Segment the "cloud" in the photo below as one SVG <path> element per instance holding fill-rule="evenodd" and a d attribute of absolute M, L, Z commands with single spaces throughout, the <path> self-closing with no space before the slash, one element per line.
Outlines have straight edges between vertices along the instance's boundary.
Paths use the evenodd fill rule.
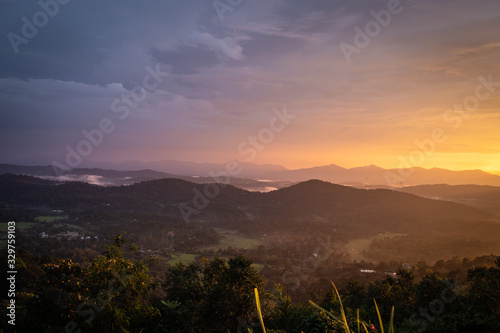
<path fill-rule="evenodd" d="M 481 54 L 488 51 L 494 50 L 500 48 L 500 43 L 495 42 L 493 43 L 488 43 L 477 46 L 476 47 L 458 48 L 453 51 L 452 54 L 457 55 L 464 55 L 473 53 L 474 54 Z"/>
<path fill-rule="evenodd" d="M 226 13 L 222 22 L 210 1 L 90 1 L 70 2 L 16 55 L 5 37 L 0 45 L 0 93 L 1 113 L 0 155 L 11 158 L 64 153 L 65 146 L 80 141 L 82 129 L 93 127 L 105 116 L 117 117 L 110 110 L 110 103 L 133 87 L 142 84 L 146 66 L 166 65 L 172 68 L 171 73 L 124 122 L 117 122 L 117 129 L 91 158 L 115 158 L 135 156 L 150 160 L 163 153 L 193 160 L 213 156 L 233 157 L 234 145 L 266 124 L 271 109 L 285 105 L 299 115 L 292 130 L 280 134 L 280 139 L 267 147 L 263 162 L 275 163 L 272 156 L 285 156 L 299 146 L 305 151 L 322 149 L 328 155 L 328 146 L 347 147 L 357 152 L 377 144 L 377 151 L 391 151 L 396 146 L 410 144 L 438 122 L 440 113 L 458 103 L 474 91 L 478 76 L 492 73 L 495 80 L 499 80 L 500 32 L 500 3 L 492 0 L 465 1 L 459 0 L 402 2 L 403 9 L 348 65 L 338 45 L 342 42 L 353 43 L 355 25 L 362 28 L 373 18 L 369 12 L 387 9 L 387 1 L 260 0 L 246 1 Z M 482 134 L 474 128 L 483 130 L 491 142 L 498 138 L 491 130 L 496 125 L 497 101 L 493 96 L 457 134 L 458 139 Z M 23 16 L 29 16 L 40 9 L 36 2 L 3 2 L 5 10 L 0 13 L 0 34 L 21 30 Z"/>
<path fill-rule="evenodd" d="M 207 32 L 201 32 L 196 31 L 189 35 L 188 41 L 195 45 L 204 46 L 213 51 L 219 56 L 229 59 L 236 60 L 241 60 L 245 58 L 243 54 L 243 48 L 238 44 L 243 40 L 248 39 L 243 37 L 226 37 L 218 39 L 213 36 Z"/>
<path fill-rule="evenodd" d="M 171 66 L 173 74 L 192 74 L 197 72 L 203 68 L 209 68 L 214 66 L 220 62 L 216 54 L 212 51 L 208 49 L 189 45 L 182 45 L 173 50 L 161 50 L 154 47 L 151 51 L 151 55 L 159 62 Z"/>

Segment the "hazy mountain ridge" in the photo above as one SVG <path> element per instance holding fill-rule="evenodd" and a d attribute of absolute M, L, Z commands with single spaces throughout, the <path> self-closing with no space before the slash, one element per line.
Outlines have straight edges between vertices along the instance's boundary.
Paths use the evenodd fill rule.
<path fill-rule="evenodd" d="M 432 184 L 466 185 L 468 184 L 500 186 L 500 176 L 479 170 L 471 170 L 455 171 L 437 168 L 427 169 L 416 167 L 412 171 L 395 169 L 384 169 L 374 165 L 347 169 L 334 164 L 303 169 L 289 170 L 282 166 L 274 165 L 259 165 L 251 163 L 238 163 L 238 173 L 229 178 L 229 182 L 234 185 L 246 189 L 262 191 L 269 191 L 312 179 L 317 179 L 334 183 L 362 187 L 374 186 L 378 188 L 388 187 L 399 187 Z M 92 168 L 80 168 L 69 170 L 61 177 L 56 177 L 55 173 L 51 166 L 28 166 L 5 164 L 0 164 L 0 174 L 9 173 L 48 177 L 49 179 L 72 180 L 77 180 L 105 185 L 125 185 L 147 180 L 166 178 L 177 178 L 199 183 L 219 181 L 211 176 L 226 173 L 227 164 L 186 162 L 178 161 L 160 161 L 156 162 L 111 163 L 108 167 L 122 168 L 128 166 L 128 170 Z M 97 179 L 89 176 L 103 177 Z M 410 173 L 408 177 L 401 177 Z"/>
<path fill-rule="evenodd" d="M 79 168 L 71 169 L 59 176 L 55 174 L 52 166 L 29 166 L 6 164 L 0 164 L 0 174 L 13 174 L 34 176 L 46 179 L 58 181 L 78 181 L 96 185 L 111 186 L 129 185 L 143 181 L 167 178 L 172 178 L 181 179 L 200 184 L 220 181 L 219 179 L 208 176 L 185 176 L 148 169 L 134 170 L 121 170 L 94 168 Z M 231 184 L 248 190 L 259 191 L 268 191 L 287 186 L 293 183 L 288 181 L 262 181 L 246 178 L 234 177 L 230 177 L 226 179 Z M 220 179 L 226 181 L 225 177 Z"/>
<path fill-rule="evenodd" d="M 0 176 L 0 184 L 2 188 L 0 199 L 8 204 L 49 205 L 57 209 L 71 210 L 94 209 L 104 210 L 115 209 L 126 211 L 139 211 L 164 215 L 181 220 L 183 217 L 179 208 L 180 204 L 189 205 L 200 212 L 191 216 L 193 221 L 216 221 L 216 223 L 248 230 L 258 226 L 264 230 L 292 226 L 300 226 L 304 223 L 327 228 L 341 226 L 357 229 L 361 225 L 363 230 L 380 231 L 405 231 L 415 223 L 428 225 L 438 220 L 461 221 L 493 220 L 494 216 L 484 211 L 456 203 L 423 198 L 415 195 L 385 189 L 367 190 L 338 185 L 316 180 L 309 181 L 268 193 L 250 192 L 228 185 L 223 187 L 219 185 L 219 194 L 210 200 L 206 207 L 202 209 L 194 204 L 196 193 L 204 193 L 205 185 L 172 178 L 146 181 L 128 186 L 118 186 L 103 187 L 77 182 L 55 182 L 27 176 L 17 176 L 6 174 Z"/>
<path fill-rule="evenodd" d="M 481 170 L 471 170 L 455 171 L 437 168 L 427 169 L 418 167 L 414 167 L 412 172 L 407 170 L 391 169 L 384 169 L 374 165 L 347 169 L 334 164 L 330 164 L 332 165 L 309 168 L 276 172 L 266 175 L 272 179 L 286 179 L 292 181 L 303 181 L 311 179 L 318 179 L 341 184 L 360 185 L 401 186 L 432 184 L 445 184 L 455 185 L 470 184 L 500 186 L 500 176 L 488 173 Z"/>
<path fill-rule="evenodd" d="M 425 185 L 405 187 L 397 189 L 400 191 L 417 195 L 424 197 L 458 202 L 487 211 L 500 216 L 500 187 L 483 185 L 457 185 L 437 184 L 435 185 Z"/>
<path fill-rule="evenodd" d="M 163 172 L 175 174 L 182 176 L 187 176 L 208 177 L 212 173 L 218 173 L 221 171 L 226 170 L 227 164 L 235 161 L 229 161 L 225 163 L 213 163 L 205 162 L 205 163 L 186 161 L 169 160 L 151 161 L 147 162 L 134 160 L 136 161 L 126 161 L 118 163 L 99 163 L 99 166 L 110 169 L 127 170 L 154 169 Z M 284 166 L 269 164 L 257 164 L 246 162 L 238 162 L 238 166 L 241 167 L 240 172 L 235 177 L 259 179 L 264 175 L 269 173 L 288 170 Z"/>

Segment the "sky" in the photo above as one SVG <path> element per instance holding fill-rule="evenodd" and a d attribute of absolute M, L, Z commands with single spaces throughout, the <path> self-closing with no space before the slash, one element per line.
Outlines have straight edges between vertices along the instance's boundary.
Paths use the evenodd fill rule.
<path fill-rule="evenodd" d="M 428 168 L 437 167 L 455 170 L 480 169 L 500 175 L 500 2 L 495 0 L 392 0 L 388 1 L 220 0 L 211 1 L 52 0 L 30 1 L 0 0 L 0 163 L 56 165 L 63 167 L 90 166 L 105 162 L 176 160 L 221 163 L 232 160 L 264 164 L 279 164 L 291 169 L 331 164 L 352 167 L 374 164 L 386 168 L 416 166 Z"/>

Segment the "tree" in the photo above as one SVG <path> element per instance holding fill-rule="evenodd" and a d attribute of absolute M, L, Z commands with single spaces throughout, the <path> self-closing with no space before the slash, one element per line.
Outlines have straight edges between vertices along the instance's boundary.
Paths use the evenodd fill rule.
<path fill-rule="evenodd" d="M 148 326 L 146 318 L 152 319 L 159 314 L 148 303 L 147 297 L 151 287 L 147 266 L 142 262 L 135 262 L 125 258 L 122 246 L 125 241 L 122 236 L 118 235 L 111 245 L 107 247 L 106 252 L 94 259 L 90 267 L 83 267 L 74 263 L 69 259 L 63 259 L 56 263 L 50 263 L 43 266 L 43 273 L 38 282 L 33 295 L 26 304 L 25 318 L 21 321 L 20 331 L 57 332 L 69 331 L 74 332 L 128 332 Z"/>
<path fill-rule="evenodd" d="M 400 268 L 397 272 L 396 277 L 388 277 L 383 280 L 371 283 L 368 288 L 368 295 L 370 300 L 376 299 L 379 304 L 380 310 L 383 313 L 390 313 L 393 305 L 398 311 L 399 317 L 403 318 L 411 315 L 412 311 L 412 307 L 415 301 L 414 281 L 415 277 L 413 273 L 406 269 Z M 371 309 L 369 313 L 375 313 L 375 309 Z M 373 321 L 377 320 L 373 317 Z"/>
<path fill-rule="evenodd" d="M 470 289 L 469 293 L 475 304 L 475 310 L 481 317 L 486 319 L 488 329 L 496 332 L 500 331 L 500 255 L 495 262 L 497 267 L 480 267 L 468 270 L 467 278 L 470 284 Z"/>
<path fill-rule="evenodd" d="M 166 315 L 181 326 L 168 328 L 168 323 L 162 322 L 166 332 L 219 332 L 226 331 L 237 332 L 239 323 L 250 320 L 255 309 L 253 289 L 262 285 L 261 278 L 252 266 L 252 261 L 242 256 L 237 256 L 226 261 L 217 257 L 211 261 L 203 260 L 201 264 L 193 263 L 187 266 L 180 264 L 173 267 L 167 274 L 164 288 L 166 295 L 165 307 L 162 311 L 162 315 Z M 177 314 L 177 317 L 172 318 L 172 314 Z"/>
<path fill-rule="evenodd" d="M 78 303 L 78 294 L 81 289 L 81 283 L 84 273 L 82 269 L 79 265 L 75 264 L 69 259 L 64 259 L 54 263 L 50 262 L 42 266 L 42 274 L 33 288 L 33 294 L 24 293 L 31 296 L 26 299 L 18 320 L 17 328 L 21 331 L 37 331 L 41 332 L 54 331 L 64 331 L 66 325 L 74 313 L 74 309 Z"/>
<path fill-rule="evenodd" d="M 134 326 L 144 322 L 143 317 L 148 317 L 152 318 L 158 314 L 153 307 L 146 305 L 145 300 L 149 293 L 151 287 L 151 283 L 148 273 L 148 266 L 142 262 L 134 262 L 125 258 L 122 249 L 125 239 L 119 234 L 103 255 L 98 256 L 93 262 L 91 266 L 85 270 L 85 275 L 82 282 L 84 287 L 79 296 L 82 301 L 75 310 L 82 328 L 88 328 L 95 332 L 129 332 Z"/>

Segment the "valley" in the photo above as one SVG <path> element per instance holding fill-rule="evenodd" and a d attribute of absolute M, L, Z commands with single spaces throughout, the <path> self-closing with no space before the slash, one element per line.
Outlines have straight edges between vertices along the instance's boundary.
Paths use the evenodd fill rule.
<path fill-rule="evenodd" d="M 328 261 L 318 263 L 323 270 L 333 263 L 350 262 L 380 263 L 386 261 L 433 264 L 439 260 L 449 260 L 455 257 L 475 257 L 500 252 L 498 240 L 500 224 L 493 205 L 482 211 L 487 201 L 478 206 L 426 198 L 389 189 L 361 189 L 314 180 L 304 182 L 270 192 L 251 192 L 228 185 L 220 187 L 220 193 L 188 221 L 184 220 L 179 206 L 191 202 L 195 193 L 203 191 L 206 185 L 173 178 L 150 180 L 125 186 L 100 186 L 78 182 L 60 182 L 28 176 L 5 174 L 0 176 L 2 215 L 2 221 L 19 220 L 24 247 L 34 253 L 60 257 L 75 256 L 84 262 L 100 252 L 109 239 L 120 233 L 139 246 L 140 254 L 160 257 L 167 267 L 179 262 L 189 263 L 204 257 L 230 257 L 241 253 L 252 259 L 270 281 L 280 282 L 282 272 L 286 271 L 289 264 L 307 259 L 318 245 L 318 239 L 330 238 L 335 248 Z M 411 187 L 403 190 L 417 192 Z"/>

